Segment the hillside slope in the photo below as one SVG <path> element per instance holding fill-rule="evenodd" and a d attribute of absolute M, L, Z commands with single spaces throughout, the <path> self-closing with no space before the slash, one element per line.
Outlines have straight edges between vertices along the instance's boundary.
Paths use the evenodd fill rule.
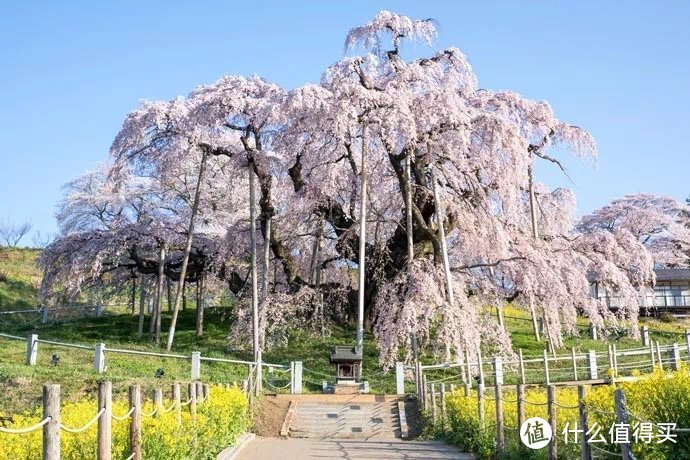
<path fill-rule="evenodd" d="M 40 250 L 36 249 L 0 247 L 0 310 L 34 308 L 39 304 L 37 294 L 40 283 L 41 275 L 36 263 Z"/>

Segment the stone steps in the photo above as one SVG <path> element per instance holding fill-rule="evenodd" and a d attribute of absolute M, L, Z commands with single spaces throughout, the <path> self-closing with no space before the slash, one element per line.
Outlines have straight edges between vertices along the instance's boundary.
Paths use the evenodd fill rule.
<path fill-rule="evenodd" d="M 369 439 L 373 438 L 382 439 L 401 438 L 401 429 L 397 402 L 390 401 L 374 402 L 344 402 L 334 403 L 305 401 L 297 403 L 290 426 L 289 433 L 290 437 L 301 438 L 320 438 Z"/>

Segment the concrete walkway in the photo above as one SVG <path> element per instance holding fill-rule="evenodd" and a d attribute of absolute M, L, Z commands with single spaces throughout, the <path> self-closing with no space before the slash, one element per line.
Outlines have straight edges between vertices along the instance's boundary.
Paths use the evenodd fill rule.
<path fill-rule="evenodd" d="M 427 459 L 431 460 L 442 459 L 467 460 L 473 459 L 473 455 L 461 453 L 456 449 L 440 441 L 403 441 L 399 439 L 373 440 L 368 441 L 364 440 L 296 439 L 286 439 L 262 438 L 258 437 L 245 446 L 236 458 L 238 460 L 298 460 L 328 459 L 387 459 Z"/>

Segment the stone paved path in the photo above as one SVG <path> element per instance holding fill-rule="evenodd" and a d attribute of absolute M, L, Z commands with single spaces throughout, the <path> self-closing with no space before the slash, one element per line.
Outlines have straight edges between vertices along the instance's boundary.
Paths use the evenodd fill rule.
<path fill-rule="evenodd" d="M 356 440 L 304 439 L 281 439 L 257 437 L 246 446 L 239 454 L 236 460 L 284 460 L 363 459 L 426 459 L 433 460 L 442 459 L 469 460 L 475 458 L 471 455 L 462 453 L 451 446 L 439 441 L 403 441 L 399 439 Z"/>

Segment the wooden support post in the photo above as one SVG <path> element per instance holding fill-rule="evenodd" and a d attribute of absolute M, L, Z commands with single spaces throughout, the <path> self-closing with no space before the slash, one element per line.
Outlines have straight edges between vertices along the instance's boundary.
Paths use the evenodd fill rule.
<path fill-rule="evenodd" d="M 544 349 L 543 352 L 543 363 L 545 375 L 545 383 L 546 385 L 550 385 L 549 365 L 548 364 L 548 354 L 546 349 Z"/>
<path fill-rule="evenodd" d="M 196 386 L 197 404 L 204 403 L 205 403 L 205 398 L 203 392 L 203 384 L 200 382 L 196 382 Z"/>
<path fill-rule="evenodd" d="M 609 364 L 609 373 L 611 373 L 611 375 L 615 377 L 614 368 L 614 364 L 612 346 L 610 343 L 607 347 L 608 360 Z"/>
<path fill-rule="evenodd" d="M 133 455 L 132 460 L 142 460 L 141 438 L 142 428 L 142 415 L 141 390 L 139 385 L 133 385 L 129 387 L 129 400 L 130 408 L 134 408 L 131 416 L 130 431 L 129 435 L 130 455 Z M 178 386 L 178 397 L 179 395 L 179 383 Z"/>
<path fill-rule="evenodd" d="M 523 355 L 523 350 L 519 348 L 519 363 L 520 379 L 520 383 L 524 384 L 526 383 L 525 376 L 525 371 Z"/>
<path fill-rule="evenodd" d="M 111 382 L 100 382 L 98 394 L 98 411 L 104 408 L 104 411 L 98 420 L 98 433 L 97 460 L 111 460 L 112 450 L 112 386 Z"/>
<path fill-rule="evenodd" d="M 625 395 L 623 389 L 616 389 L 614 393 L 614 397 L 617 423 L 624 425 L 628 431 L 628 440 L 630 437 L 630 431 L 627 412 Z M 620 442 L 621 450 L 621 455 L 623 460 L 632 460 L 633 458 L 630 442 Z"/>
<path fill-rule="evenodd" d="M 686 329 L 685 332 L 686 346 L 687 350 L 686 351 L 689 357 L 690 357 L 690 329 Z"/>
<path fill-rule="evenodd" d="M 156 388 L 154 391 L 154 408 L 156 411 L 156 417 L 160 417 L 162 415 L 163 407 L 164 409 L 163 402 L 163 393 L 162 388 Z"/>
<path fill-rule="evenodd" d="M 422 374 L 423 399 L 422 400 L 424 409 L 428 409 L 430 404 L 429 388 L 428 385 L 427 380 L 427 376 L 426 374 Z"/>
<path fill-rule="evenodd" d="M 28 337 L 27 341 L 26 360 L 26 364 L 31 365 L 31 366 L 35 365 L 37 361 L 38 343 L 38 334 L 32 334 Z"/>
<path fill-rule="evenodd" d="M 617 377 L 619 376 L 618 369 L 617 352 L 617 348 L 615 344 L 612 345 L 613 361 L 613 366 L 614 376 Z"/>
<path fill-rule="evenodd" d="M 663 369 L 663 363 L 661 355 L 661 349 L 659 341 L 656 341 L 656 351 L 658 364 L 661 369 Z"/>
<path fill-rule="evenodd" d="M 195 383 L 188 383 L 188 390 L 190 402 L 189 407 L 191 418 L 192 421 L 196 421 L 197 406 L 196 387 Z"/>
<path fill-rule="evenodd" d="M 472 382 L 472 378 L 470 362 L 470 357 L 468 349 L 466 347 L 465 352 L 466 374 L 466 391 L 465 395 L 469 397 L 469 389 L 471 388 Z"/>
<path fill-rule="evenodd" d="M 577 367 L 576 356 L 576 352 L 574 347 L 572 347 L 571 350 L 571 355 L 573 371 L 574 380 L 577 381 L 578 379 Z"/>
<path fill-rule="evenodd" d="M 583 385 L 578 385 L 578 392 L 579 413 L 580 421 L 580 428 L 582 431 L 582 437 L 580 441 L 581 445 L 582 460 L 592 460 L 591 446 L 586 437 L 586 433 L 589 431 L 588 412 L 584 401 L 586 394 L 586 387 Z"/>
<path fill-rule="evenodd" d="M 518 384 L 516 393 L 517 405 L 517 426 L 518 430 L 520 430 L 525 420 L 525 384 Z"/>
<path fill-rule="evenodd" d="M 431 384 L 430 385 L 431 405 L 432 413 L 432 420 L 434 425 L 436 424 L 437 420 L 437 408 L 436 401 L 435 384 L 433 383 Z"/>
<path fill-rule="evenodd" d="M 43 386 L 43 418 L 51 417 L 50 421 L 43 426 L 43 460 L 60 460 L 61 453 L 60 444 L 60 386 L 52 384 Z"/>
<path fill-rule="evenodd" d="M 589 379 L 592 380 L 598 379 L 598 370 L 596 356 L 596 352 L 593 350 L 589 350 L 587 354 L 587 362 L 589 370 Z"/>
<path fill-rule="evenodd" d="M 550 460 L 557 460 L 557 449 L 558 445 L 556 417 L 556 408 L 555 403 L 556 401 L 555 386 L 549 385 L 547 389 L 548 414 L 549 422 L 553 432 L 553 436 L 551 441 L 548 446 L 547 459 Z"/>
<path fill-rule="evenodd" d="M 478 355 L 478 366 L 480 382 L 481 385 L 485 385 L 485 379 L 482 360 L 481 350 L 482 349 L 478 348 L 477 357 Z"/>
<path fill-rule="evenodd" d="M 504 425 L 503 414 L 502 386 L 502 384 L 497 382 L 495 385 L 495 399 L 496 419 L 497 441 L 497 452 L 502 453 L 505 449 Z"/>
<path fill-rule="evenodd" d="M 675 371 L 679 371 L 680 369 L 680 346 L 676 343 L 674 343 L 670 350 L 671 352 L 671 368 Z"/>
<path fill-rule="evenodd" d="M 181 426 L 182 422 L 181 415 L 181 388 L 179 383 L 174 383 L 172 386 L 172 393 L 174 404 L 174 411 L 177 427 Z"/>
<path fill-rule="evenodd" d="M 598 330 L 596 326 L 592 323 L 590 323 L 589 326 L 590 338 L 593 340 L 598 340 Z"/>
<path fill-rule="evenodd" d="M 94 368 L 97 373 L 101 373 L 105 372 L 106 367 L 105 354 L 106 347 L 104 343 L 99 343 L 95 346 L 94 363 Z"/>
<path fill-rule="evenodd" d="M 456 391 L 456 385 L 454 384 L 450 384 L 450 390 L 451 394 L 454 394 Z"/>
<path fill-rule="evenodd" d="M 485 388 L 483 383 L 479 383 L 477 391 L 478 405 L 478 414 L 480 422 L 483 427 L 485 421 L 484 406 L 484 392 Z"/>
<path fill-rule="evenodd" d="M 404 364 L 401 362 L 396 362 L 396 391 L 397 395 L 405 395 L 404 382 Z"/>
<path fill-rule="evenodd" d="M 210 400 L 210 385 L 208 384 L 203 384 L 202 389 L 203 387 L 203 391 L 204 399 L 205 403 L 208 403 Z"/>
<path fill-rule="evenodd" d="M 442 429 L 445 433 L 446 419 L 447 415 L 446 408 L 446 387 L 445 383 L 441 383 L 440 386 L 441 411 L 441 417 Z"/>
<path fill-rule="evenodd" d="M 495 385 L 501 385 L 504 383 L 502 358 L 499 356 L 495 356 L 493 362 L 495 381 Z"/>
<path fill-rule="evenodd" d="M 201 352 L 191 352 L 191 380 L 200 380 L 201 360 Z"/>
<path fill-rule="evenodd" d="M 642 326 L 640 331 L 641 333 L 641 343 L 643 347 L 648 347 L 650 343 L 649 336 L 649 330 L 647 326 Z"/>

